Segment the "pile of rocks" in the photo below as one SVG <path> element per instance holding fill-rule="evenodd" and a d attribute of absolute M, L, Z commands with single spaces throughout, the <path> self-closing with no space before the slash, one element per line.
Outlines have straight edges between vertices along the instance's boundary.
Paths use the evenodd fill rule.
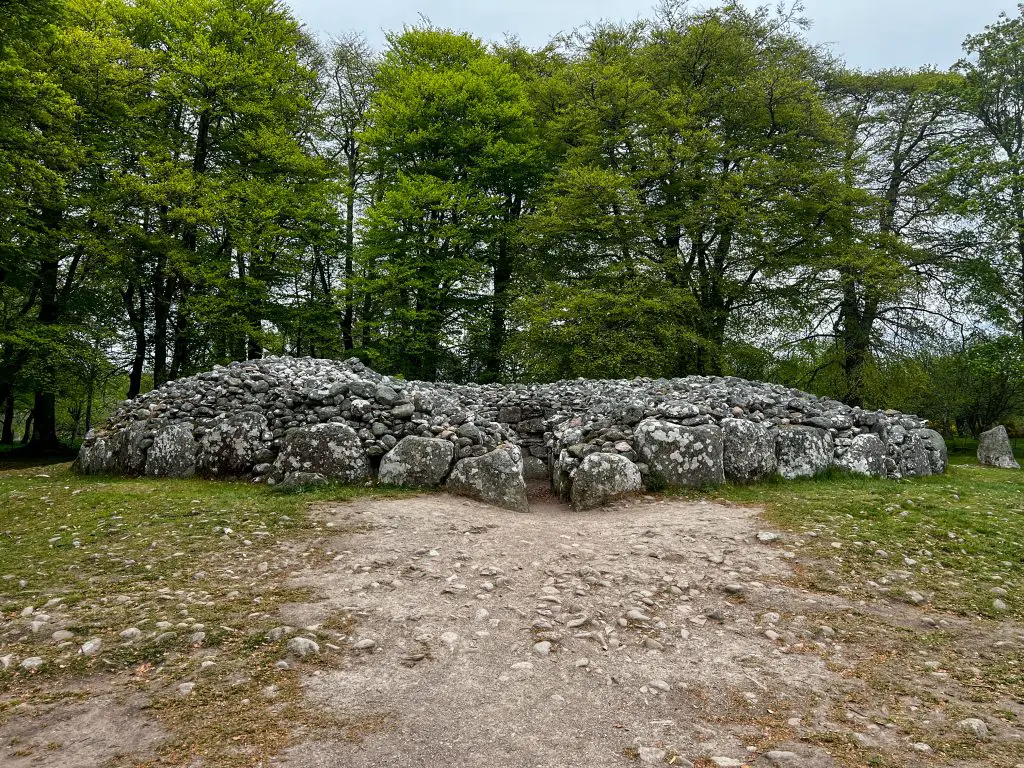
<path fill-rule="evenodd" d="M 946 470 L 944 439 L 918 418 L 890 411 L 866 411 L 785 387 L 726 377 L 616 381 L 579 380 L 541 385 L 459 385 L 404 381 L 377 374 L 355 358 L 344 362 L 277 357 L 239 363 L 168 384 L 120 407 L 104 426 L 87 435 L 77 464 L 83 472 L 175 477 L 246 478 L 271 484 L 301 485 L 332 480 L 346 483 L 379 482 L 412 487 L 446 486 L 450 491 L 516 510 L 527 510 L 526 479 L 548 479 L 556 492 L 579 508 L 593 508 L 623 495 L 666 486 L 711 486 L 725 481 L 754 482 L 776 474 L 789 479 L 816 475 L 832 465 L 872 477 L 924 476 Z"/>

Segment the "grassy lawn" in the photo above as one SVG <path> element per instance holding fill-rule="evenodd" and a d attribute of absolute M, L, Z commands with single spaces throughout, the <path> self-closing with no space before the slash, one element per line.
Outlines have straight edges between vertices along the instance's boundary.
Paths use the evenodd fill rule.
<path fill-rule="evenodd" d="M 289 575 L 328 555 L 315 547 L 318 526 L 306 514 L 311 502 L 393 493 L 385 489 L 330 487 L 297 496 L 242 483 L 80 477 L 62 464 L 0 472 L 0 657 L 11 653 L 11 667 L 0 670 L 0 725 L 22 704 L 81 695 L 95 677 L 125 676 L 153 702 L 152 710 L 176 738 L 160 750 L 161 763 L 189 765 L 197 756 L 217 766 L 249 765 L 285 747 L 296 720 L 315 728 L 317 715 L 302 708 L 297 665 L 285 648 L 288 636 L 269 642 L 267 632 L 281 623 L 275 616 L 281 603 L 310 598 L 280 585 Z M 344 633 L 326 628 L 299 628 L 299 632 L 317 641 L 324 652 L 302 664 L 331 664 L 345 652 Z M 87 639 L 100 639 L 103 650 L 93 657 L 78 652 Z M 18 665 L 26 656 L 44 659 L 41 668 L 29 672 Z M 49 637 L 56 628 L 75 633 L 72 641 L 56 642 Z M 36 633 L 26 627 L 39 614 L 49 618 Z M 127 640 L 119 634 L 130 627 L 139 630 L 141 636 Z M 178 685 L 196 682 L 191 694 L 181 695 Z M 283 658 L 291 661 L 288 669 L 277 666 Z"/>
<path fill-rule="evenodd" d="M 938 610 L 992 618 L 1024 618 L 1021 589 L 1024 584 L 1024 471 L 999 470 L 954 462 L 946 475 L 895 482 L 834 473 L 812 480 L 720 489 L 711 496 L 736 503 L 764 506 L 767 521 L 799 535 L 804 555 L 811 555 L 814 563 L 805 570 L 807 585 L 823 590 L 877 596 L 886 594 L 926 604 Z"/>

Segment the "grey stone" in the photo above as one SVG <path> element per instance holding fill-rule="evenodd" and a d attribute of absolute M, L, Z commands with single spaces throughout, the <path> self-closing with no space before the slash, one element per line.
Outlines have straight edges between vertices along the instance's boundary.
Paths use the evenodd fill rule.
<path fill-rule="evenodd" d="M 496 506 L 519 512 L 529 512 L 525 482 L 523 476 L 523 463 L 520 449 L 513 445 L 503 445 L 479 457 L 466 458 L 457 462 L 446 483 L 447 489 L 454 494 L 476 499 Z"/>
<path fill-rule="evenodd" d="M 636 428 L 636 442 L 639 454 L 650 469 L 650 474 L 655 483 L 673 487 L 700 487 L 718 485 L 724 483 L 723 448 L 722 430 L 718 426 L 708 425 L 686 427 L 669 422 L 650 419 L 642 422 Z"/>
<path fill-rule="evenodd" d="M 988 738 L 989 734 L 989 730 L 987 724 L 979 718 L 966 718 L 957 723 L 958 729 L 964 732 L 969 733 L 979 740 L 984 740 Z"/>
<path fill-rule="evenodd" d="M 292 637 L 287 644 L 287 650 L 301 657 L 318 654 L 320 650 L 319 645 L 311 639 L 304 637 Z"/>
<path fill-rule="evenodd" d="M 767 428 L 760 424 L 743 419 L 727 418 L 720 422 L 723 434 L 723 465 L 726 479 L 741 483 L 755 482 L 774 475 L 778 466 L 775 448 L 775 438 Z"/>
<path fill-rule="evenodd" d="M 321 487 L 327 485 L 329 481 L 325 476 L 319 473 L 300 471 L 294 471 L 287 474 L 282 482 L 277 487 L 282 490 L 289 491 L 305 488 L 310 488 Z"/>
<path fill-rule="evenodd" d="M 571 493 L 571 503 L 574 508 L 581 511 L 603 506 L 613 501 L 643 491 L 643 483 L 641 474 L 633 462 L 621 455 L 602 453 L 594 453 L 584 458 L 572 478 Z"/>
<path fill-rule="evenodd" d="M 930 429 L 920 429 L 915 432 L 921 440 L 928 452 L 931 474 L 936 475 L 945 473 L 948 466 L 948 450 L 943 438 L 937 431 Z"/>
<path fill-rule="evenodd" d="M 145 470 L 148 476 L 159 477 L 187 478 L 194 476 L 196 469 L 196 444 L 191 426 L 187 424 L 171 424 L 157 432 L 148 451 Z"/>
<path fill-rule="evenodd" d="M 219 422 L 198 440 L 197 473 L 205 477 L 239 477 L 248 474 L 256 462 L 255 457 L 264 445 L 262 438 L 267 428 L 267 422 L 264 416 L 251 412 L 242 412 Z"/>
<path fill-rule="evenodd" d="M 299 428 L 287 435 L 275 463 L 275 470 L 286 474 L 294 472 L 311 472 L 342 483 L 355 483 L 365 481 L 369 476 L 369 466 L 360 440 L 354 429 L 344 424 L 328 423 Z"/>
<path fill-rule="evenodd" d="M 985 466 L 1008 469 L 1019 469 L 1020 465 L 1014 458 L 1010 441 L 1005 427 L 1001 425 L 981 434 L 977 451 L 977 458 L 980 465 Z"/>
<path fill-rule="evenodd" d="M 829 433 L 819 428 L 803 426 L 782 426 L 776 436 L 776 454 L 778 461 L 778 473 L 785 479 L 790 479 L 812 477 L 825 471 L 832 462 L 834 450 L 833 439 Z"/>
<path fill-rule="evenodd" d="M 446 440 L 413 436 L 403 438 L 390 452 L 384 456 L 378 474 L 378 481 L 385 484 L 407 487 L 430 487 L 440 485 L 447 477 L 455 457 L 454 445 Z"/>
<path fill-rule="evenodd" d="M 873 477 L 883 477 L 885 473 L 886 448 L 881 439 L 875 434 L 861 434 L 852 438 L 851 444 L 840 454 L 837 448 L 834 462 L 836 466 L 856 474 Z"/>

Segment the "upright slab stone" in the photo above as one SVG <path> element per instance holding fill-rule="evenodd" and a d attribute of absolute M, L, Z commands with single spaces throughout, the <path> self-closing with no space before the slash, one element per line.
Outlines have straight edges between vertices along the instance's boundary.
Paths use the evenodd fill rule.
<path fill-rule="evenodd" d="M 887 453 L 885 445 L 876 434 L 861 434 L 852 438 L 851 444 L 843 449 L 836 448 L 834 462 L 835 466 L 859 475 L 874 477 L 884 477 L 886 473 L 886 461 Z"/>
<path fill-rule="evenodd" d="M 594 453 L 585 457 L 572 478 L 571 493 L 571 503 L 576 510 L 583 511 L 603 506 L 613 501 L 643 491 L 643 482 L 640 472 L 636 465 L 626 457 L 617 454 L 601 453 Z"/>
<path fill-rule="evenodd" d="M 702 487 L 724 484 L 723 444 L 722 429 L 713 425 L 703 425 L 688 427 L 668 422 L 651 419 L 640 422 L 635 431 L 637 451 L 649 470 L 649 484 L 673 487 Z"/>
<path fill-rule="evenodd" d="M 505 444 L 479 457 L 464 458 L 456 463 L 446 483 L 447 489 L 453 494 L 463 496 L 517 512 L 528 512 L 529 508 L 523 471 L 522 455 L 518 446 Z"/>
<path fill-rule="evenodd" d="M 79 451 L 78 464 L 80 471 L 87 475 L 99 475 L 106 474 L 116 471 L 116 466 L 112 442 L 107 436 L 91 432 L 86 437 Z"/>
<path fill-rule="evenodd" d="M 725 477 L 731 481 L 742 483 L 755 482 L 775 474 L 778 465 L 775 450 L 775 437 L 764 425 L 743 419 L 728 418 L 721 421 L 723 437 L 723 461 Z"/>
<path fill-rule="evenodd" d="M 196 470 L 196 447 L 191 424 L 182 423 L 170 425 L 158 431 L 148 452 L 146 463 L 146 475 L 154 477 L 185 478 L 192 477 Z"/>
<path fill-rule="evenodd" d="M 267 430 L 267 422 L 264 416 L 251 412 L 243 412 L 230 417 L 219 423 L 203 435 L 199 441 L 197 454 L 197 470 L 200 475 L 207 477 L 240 477 L 250 474 L 257 454 L 265 447 L 264 437 Z"/>
<path fill-rule="evenodd" d="M 454 445 L 449 440 L 409 436 L 403 439 L 382 459 L 377 479 L 384 484 L 406 487 L 430 487 L 440 485 L 448 475 L 455 453 Z"/>
<path fill-rule="evenodd" d="M 132 476 L 138 476 L 144 474 L 146 458 L 146 451 L 143 445 L 147 428 L 140 422 L 135 422 L 127 425 L 113 436 L 114 458 L 116 465 L 116 471 L 120 474 Z"/>
<path fill-rule="evenodd" d="M 981 434 L 977 454 L 979 465 L 1008 469 L 1019 469 L 1020 465 L 1013 456 L 1012 448 L 1006 428 L 1001 425 Z"/>
<path fill-rule="evenodd" d="M 900 447 L 897 464 L 897 471 L 903 477 L 926 477 L 932 474 L 930 455 L 923 440 L 916 430 L 909 433 Z"/>
<path fill-rule="evenodd" d="M 834 451 L 834 442 L 830 433 L 821 428 L 806 426 L 784 426 L 779 429 L 776 438 L 776 454 L 778 462 L 778 474 L 786 479 L 812 477 L 825 471 L 832 462 Z"/>
<path fill-rule="evenodd" d="M 358 483 L 369 479 L 369 466 L 359 437 L 355 431 L 347 425 L 332 422 L 299 428 L 287 434 L 274 466 L 278 473 L 286 476 L 293 472 L 316 473 L 339 483 Z"/>
<path fill-rule="evenodd" d="M 937 431 L 930 429 L 920 429 L 915 432 L 920 437 L 928 452 L 931 474 L 944 474 L 948 466 L 948 450 L 943 437 Z"/>

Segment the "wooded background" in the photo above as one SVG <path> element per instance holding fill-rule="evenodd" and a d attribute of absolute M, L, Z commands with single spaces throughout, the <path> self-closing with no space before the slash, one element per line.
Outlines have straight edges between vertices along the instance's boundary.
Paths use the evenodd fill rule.
<path fill-rule="evenodd" d="M 1024 16 L 1002 17 L 964 41 L 964 59 L 950 70 L 856 72 L 805 39 L 798 6 L 790 13 L 728 5 L 701 12 L 670 2 L 642 23 L 589 25 L 536 51 L 422 23 L 389 34 L 386 50 L 374 51 L 356 34 L 327 42 L 316 40 L 275 0 L 0 0 L 0 405 L 6 410 L 0 442 L 73 443 L 119 399 L 229 361 L 278 354 L 361 358 L 380 372 L 427 380 L 532 382 L 568 378 L 727 374 L 786 383 L 853 404 L 918 412 L 946 433 L 970 434 L 1024 412 Z"/>

